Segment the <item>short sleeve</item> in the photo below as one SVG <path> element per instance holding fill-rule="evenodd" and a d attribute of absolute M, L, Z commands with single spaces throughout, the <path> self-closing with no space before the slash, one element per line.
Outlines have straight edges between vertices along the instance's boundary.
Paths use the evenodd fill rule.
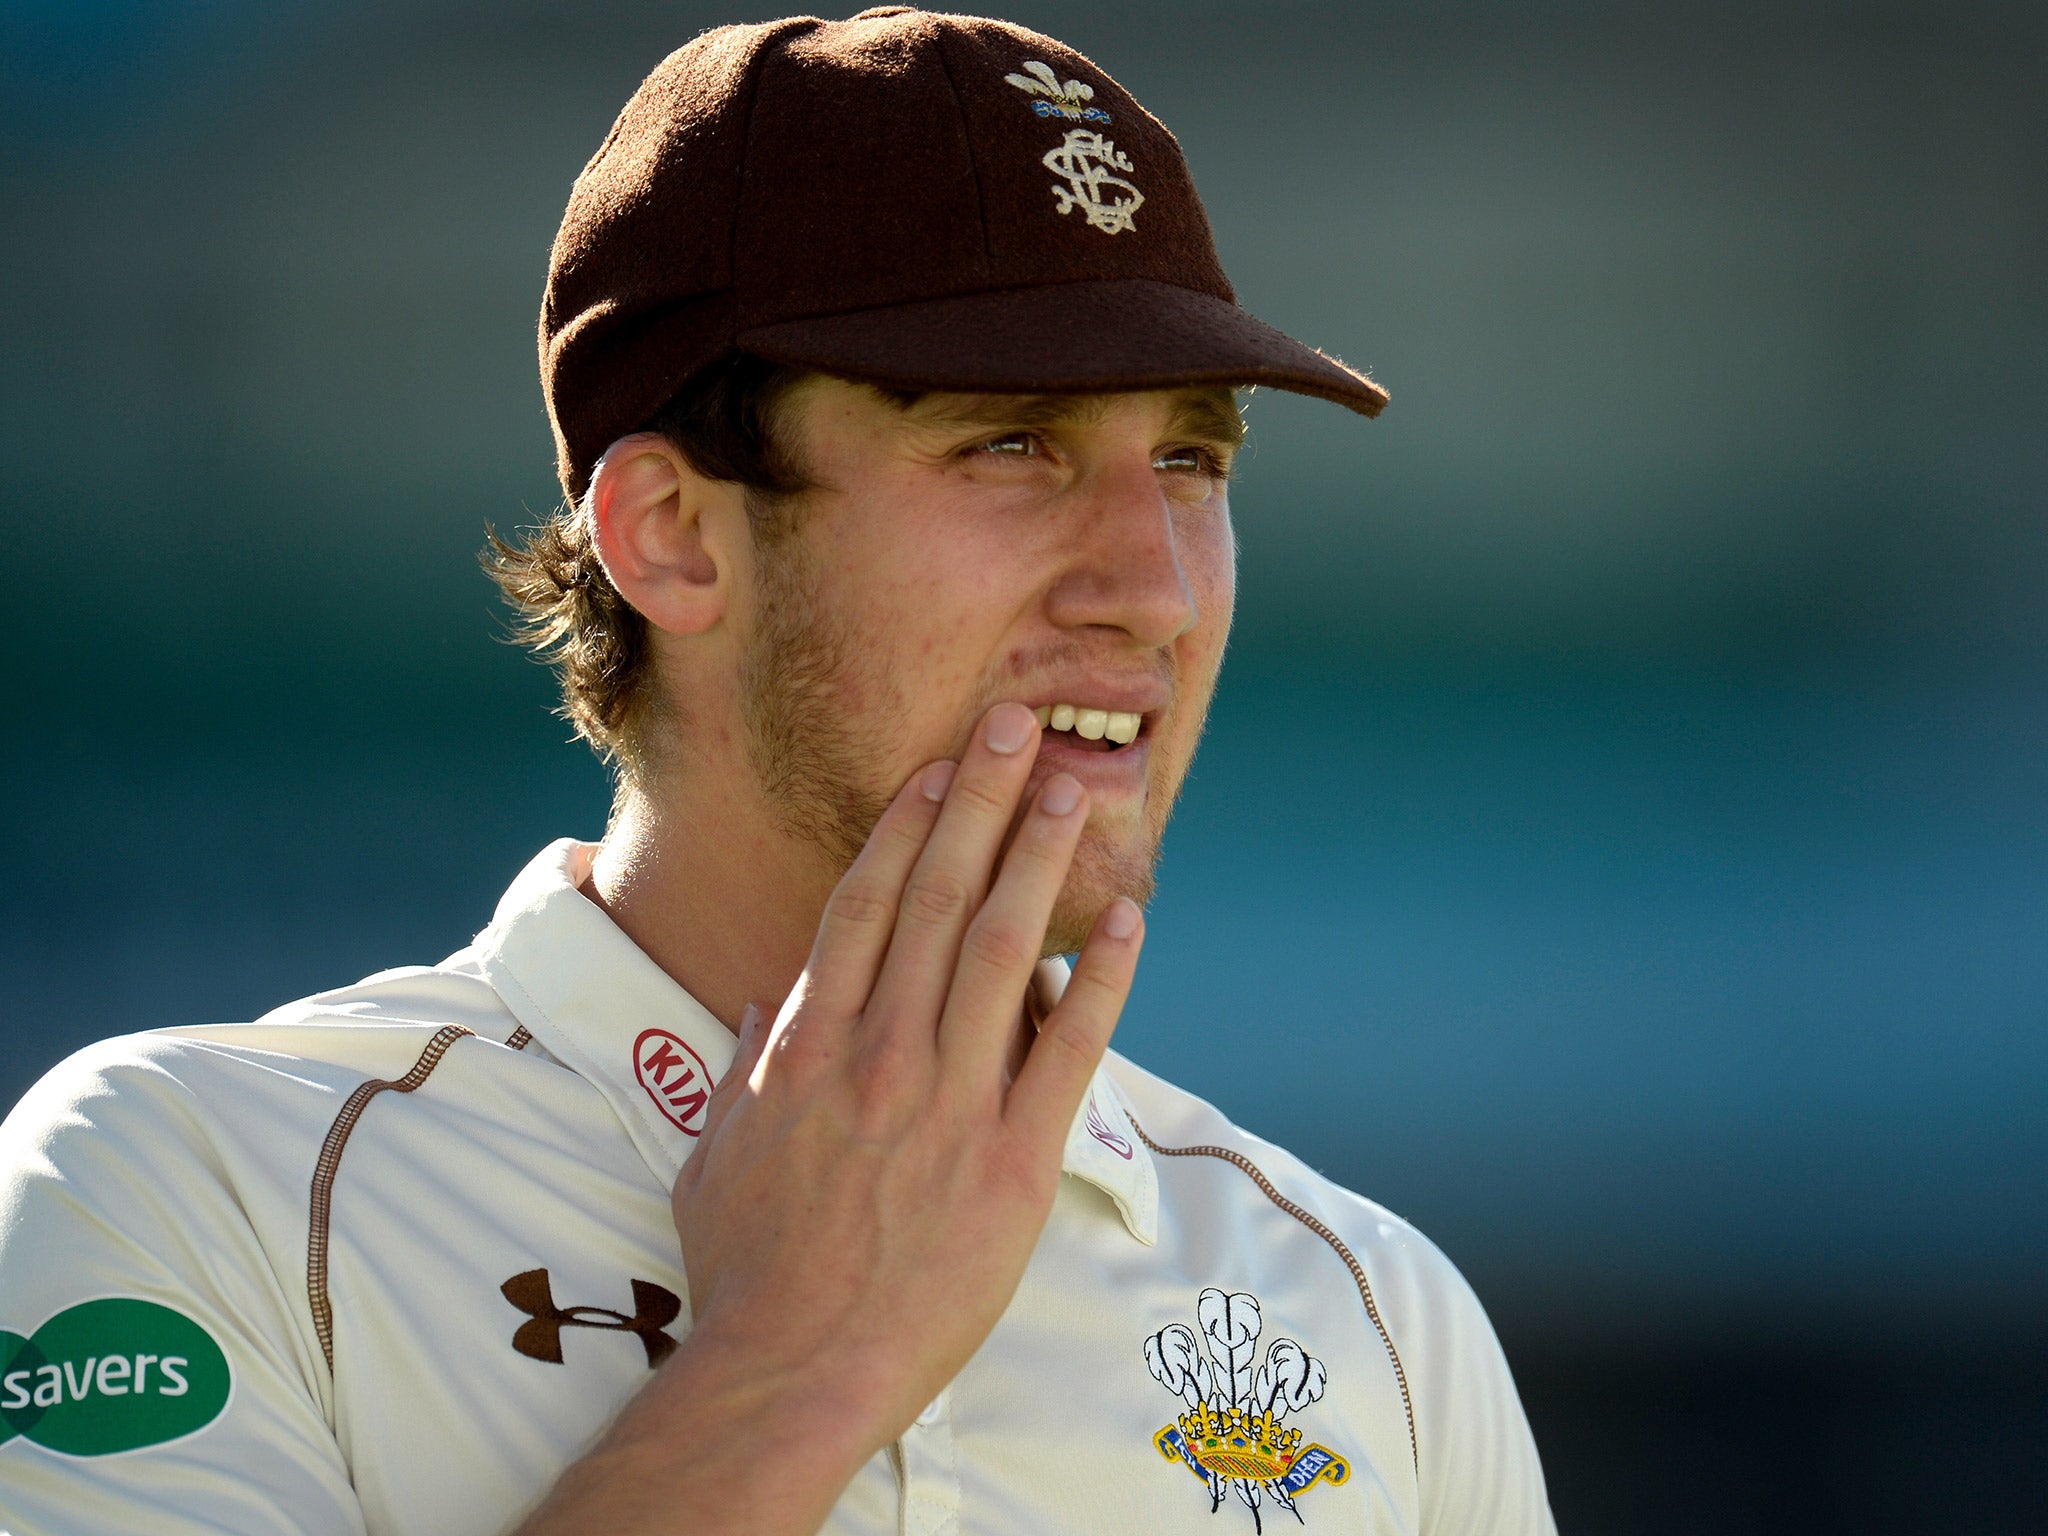
<path fill-rule="evenodd" d="M 1556 1536 L 1539 1455 L 1505 1355 L 1480 1301 L 1462 1275 L 1435 1246 L 1411 1230 L 1401 1249 L 1409 1271 L 1396 1299 L 1390 1299 L 1388 1319 L 1408 1373 L 1414 1411 L 1423 1536 Z"/>
<path fill-rule="evenodd" d="M 0 1127 L 0 1527 L 16 1536 L 110 1536 L 147 1530 L 154 1536 L 354 1536 L 365 1527 L 324 1403 L 328 1381 L 309 1326 L 289 1244 L 259 1236 L 248 1185 L 275 1172 L 235 1166 L 181 1072 L 180 1046 L 155 1036 L 95 1046 L 59 1067 L 26 1096 Z"/>

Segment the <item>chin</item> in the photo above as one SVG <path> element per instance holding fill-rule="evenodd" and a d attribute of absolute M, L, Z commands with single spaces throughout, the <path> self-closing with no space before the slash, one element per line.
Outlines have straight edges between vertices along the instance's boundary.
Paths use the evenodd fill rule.
<path fill-rule="evenodd" d="M 1142 908 L 1148 904 L 1154 891 L 1158 844 L 1157 838 L 1139 839 L 1147 845 L 1113 844 L 1094 835 L 1084 835 L 1061 893 L 1055 903 L 1047 931 L 1044 949 L 1046 956 L 1079 952 L 1103 910 L 1118 896 L 1128 896 Z"/>

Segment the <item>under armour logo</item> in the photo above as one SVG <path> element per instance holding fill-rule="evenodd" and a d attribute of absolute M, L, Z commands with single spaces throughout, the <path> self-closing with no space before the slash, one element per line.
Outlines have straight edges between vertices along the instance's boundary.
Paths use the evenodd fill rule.
<path fill-rule="evenodd" d="M 656 1367 L 676 1348 L 676 1341 L 662 1330 L 681 1313 L 681 1300 L 665 1287 L 636 1278 L 631 1281 L 635 1310 L 632 1316 L 606 1308 L 590 1306 L 558 1307 L 553 1300 L 547 1268 L 536 1268 L 511 1277 L 500 1286 L 503 1296 L 530 1319 L 519 1326 L 512 1340 L 515 1350 L 534 1359 L 563 1364 L 561 1333 L 564 1327 L 583 1327 L 636 1333 L 645 1349 L 649 1369 Z"/>

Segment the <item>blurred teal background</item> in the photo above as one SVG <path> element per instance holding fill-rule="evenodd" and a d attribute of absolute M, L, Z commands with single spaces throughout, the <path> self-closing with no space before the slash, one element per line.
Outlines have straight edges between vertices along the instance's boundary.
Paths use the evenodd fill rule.
<path fill-rule="evenodd" d="M 1175 827 L 1124 1051 L 1420 1223 L 1478 1284 L 1516 1362 L 1566 1531 L 2035 1530 L 2048 1495 L 2048 13 L 2021 4 L 1188 4 L 1014 4 L 1006 12 L 1090 52 L 1180 133 L 1244 302 L 1268 320 L 1374 371 L 1395 396 L 1380 422 L 1262 391 L 1236 502 L 1244 548 L 1243 613 L 1211 735 Z M 523 860 L 552 836 L 600 831 L 607 785 L 548 712 L 550 682 L 510 646 L 474 559 L 484 525 L 529 521 L 555 496 L 531 340 L 548 247 L 569 183 L 642 73 L 705 24 L 772 14 L 699 4 L 64 4 L 0 2 L 0 472 L 12 698 L 0 752 L 0 1105 L 77 1044 L 128 1029 L 232 1017 L 461 945 Z"/>

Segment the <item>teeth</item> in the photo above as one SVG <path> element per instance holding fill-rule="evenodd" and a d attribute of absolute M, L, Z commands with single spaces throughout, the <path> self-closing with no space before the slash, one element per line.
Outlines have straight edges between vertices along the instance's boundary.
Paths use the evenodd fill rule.
<path fill-rule="evenodd" d="M 1037 707 L 1034 713 L 1042 728 L 1062 732 L 1070 731 L 1087 740 L 1107 739 L 1117 745 L 1126 745 L 1136 740 L 1142 728 L 1143 714 L 1076 707 L 1070 704 Z"/>

